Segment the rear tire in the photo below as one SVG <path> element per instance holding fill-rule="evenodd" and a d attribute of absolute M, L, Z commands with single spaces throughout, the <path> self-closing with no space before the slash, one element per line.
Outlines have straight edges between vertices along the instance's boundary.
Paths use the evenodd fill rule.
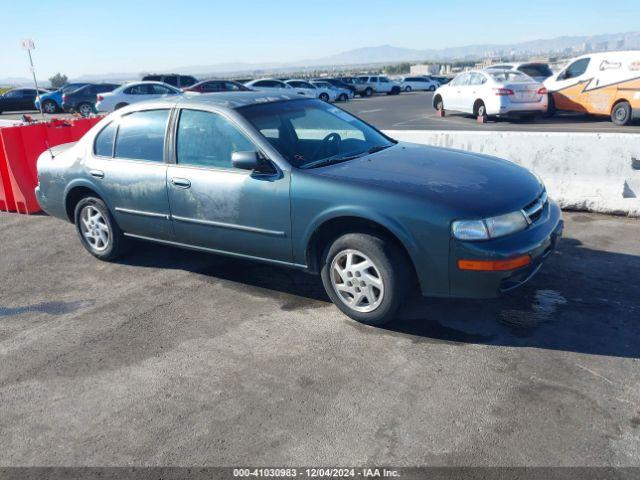
<path fill-rule="evenodd" d="M 371 97 L 373 94 L 373 89 L 370 87 L 368 87 L 364 90 L 363 95 L 366 97 Z"/>
<path fill-rule="evenodd" d="M 359 322 L 370 325 L 383 325 L 394 319 L 411 286 L 410 267 L 406 257 L 396 244 L 383 237 L 367 233 L 348 233 L 337 238 L 325 251 L 322 258 L 321 278 L 326 292 L 336 306 L 349 317 Z"/>
<path fill-rule="evenodd" d="M 436 90 L 435 86 L 431 85 L 428 90 L 431 92 L 435 91 Z"/>
<path fill-rule="evenodd" d="M 555 104 L 555 101 L 552 94 L 548 94 L 548 106 L 546 114 L 546 117 L 552 117 L 556 115 L 557 111 Z"/>
<path fill-rule="evenodd" d="M 53 114 L 57 112 L 58 111 L 58 107 L 56 103 L 50 100 L 45 100 L 42 104 L 42 111 L 45 113 L 49 114 Z"/>
<path fill-rule="evenodd" d="M 93 112 L 93 107 L 90 103 L 86 102 L 83 102 L 77 106 L 77 110 L 80 115 L 84 117 L 86 117 L 90 116 Z"/>
<path fill-rule="evenodd" d="M 325 102 L 329 102 L 330 99 L 328 94 L 323 92 L 319 95 L 319 99 Z"/>
<path fill-rule="evenodd" d="M 440 111 L 444 110 L 444 105 L 442 97 L 439 95 L 437 95 L 434 99 L 433 105 L 436 110 Z"/>
<path fill-rule="evenodd" d="M 488 120 L 488 116 L 486 112 L 486 107 L 483 101 L 481 100 L 477 100 L 474 106 L 473 112 L 475 117 L 478 118 L 482 117 L 485 122 Z"/>
<path fill-rule="evenodd" d="M 87 251 L 97 258 L 104 261 L 111 261 L 123 254 L 126 249 L 126 238 L 113 218 L 107 206 L 100 198 L 89 196 L 81 199 L 77 204 L 74 211 L 74 220 L 77 232 L 83 245 Z"/>
<path fill-rule="evenodd" d="M 406 86 L 404 90 L 404 91 L 408 93 L 412 91 L 412 87 L 410 86 Z"/>
<path fill-rule="evenodd" d="M 348 95 L 343 93 L 344 94 L 340 94 L 338 98 L 338 101 L 343 102 L 347 102 L 349 98 Z"/>
<path fill-rule="evenodd" d="M 628 101 L 622 101 L 613 106 L 611 114 L 611 119 L 613 123 L 620 126 L 624 126 L 628 125 L 631 121 L 632 117 L 632 108 Z"/>

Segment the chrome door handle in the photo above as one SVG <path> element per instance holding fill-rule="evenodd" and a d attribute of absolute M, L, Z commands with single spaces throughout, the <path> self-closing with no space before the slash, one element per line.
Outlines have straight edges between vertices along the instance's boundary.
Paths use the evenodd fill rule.
<path fill-rule="evenodd" d="M 90 170 L 90 175 L 94 177 L 99 179 L 103 179 L 104 177 L 104 172 L 100 170 Z"/>
<path fill-rule="evenodd" d="M 171 183 L 175 186 L 179 188 L 187 189 L 190 188 L 191 184 L 190 180 L 183 178 L 175 177 L 171 179 Z"/>

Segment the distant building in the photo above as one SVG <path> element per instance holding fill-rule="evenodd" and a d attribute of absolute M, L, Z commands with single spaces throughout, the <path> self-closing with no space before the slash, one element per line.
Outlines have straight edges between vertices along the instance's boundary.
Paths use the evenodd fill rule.
<path fill-rule="evenodd" d="M 415 65 L 410 65 L 410 74 L 415 75 L 436 75 L 441 73 L 442 66 L 438 64 L 419 64 Z"/>

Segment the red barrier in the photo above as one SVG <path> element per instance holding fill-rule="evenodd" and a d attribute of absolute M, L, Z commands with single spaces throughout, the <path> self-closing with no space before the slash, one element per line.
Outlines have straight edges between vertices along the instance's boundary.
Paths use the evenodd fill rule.
<path fill-rule="evenodd" d="M 91 127 L 101 120 L 101 117 L 64 121 L 54 120 L 48 123 L 41 123 L 6 127 L 0 128 L 0 210 L 28 214 L 41 211 L 34 193 L 37 181 L 36 161 L 40 154 L 50 147 L 79 140 Z"/>

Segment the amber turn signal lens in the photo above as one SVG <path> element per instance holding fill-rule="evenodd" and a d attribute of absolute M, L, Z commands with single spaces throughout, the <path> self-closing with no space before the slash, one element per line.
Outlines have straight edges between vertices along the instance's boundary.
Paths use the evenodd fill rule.
<path fill-rule="evenodd" d="M 530 255 L 523 255 L 507 260 L 458 260 L 458 267 L 460 270 L 483 271 L 503 271 L 512 270 L 523 267 L 531 263 L 531 259 Z"/>

